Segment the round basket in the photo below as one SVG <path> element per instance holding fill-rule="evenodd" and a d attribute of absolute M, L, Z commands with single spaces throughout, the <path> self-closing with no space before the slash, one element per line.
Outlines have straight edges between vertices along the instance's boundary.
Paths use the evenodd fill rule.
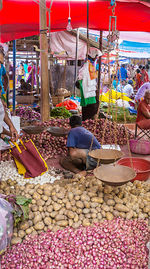
<path fill-rule="evenodd" d="M 124 154 L 121 151 L 113 149 L 95 149 L 97 150 L 93 150 L 89 152 L 89 156 L 95 159 L 99 159 L 101 164 L 107 164 L 115 162 L 117 160 L 118 160 L 123 157 Z"/>
<path fill-rule="evenodd" d="M 22 128 L 23 131 L 28 134 L 38 134 L 44 131 L 45 127 L 43 126 L 26 126 Z"/>
<path fill-rule="evenodd" d="M 49 127 L 47 130 L 50 134 L 57 137 L 64 136 L 68 135 L 69 131 L 69 129 L 66 129 L 62 127 L 58 127 L 54 126 L 53 127 Z"/>
<path fill-rule="evenodd" d="M 136 172 L 133 169 L 126 166 L 118 165 L 103 165 L 94 169 L 94 173 L 95 177 L 99 179 L 106 184 L 113 186 L 120 186 L 125 184 L 130 181 L 136 176 Z"/>

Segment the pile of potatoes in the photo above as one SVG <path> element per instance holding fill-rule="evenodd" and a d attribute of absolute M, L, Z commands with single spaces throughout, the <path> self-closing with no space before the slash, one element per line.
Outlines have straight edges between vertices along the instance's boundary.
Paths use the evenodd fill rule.
<path fill-rule="evenodd" d="M 131 182 L 119 187 L 112 187 L 104 184 L 93 176 L 83 177 L 79 176 L 72 179 L 66 180 L 62 180 L 55 182 L 52 184 L 49 183 L 41 185 L 27 184 L 24 186 L 20 186 L 14 181 L 8 180 L 0 183 L 0 192 L 7 194 L 11 193 L 24 196 L 28 198 L 32 198 L 32 202 L 30 205 L 29 219 L 20 223 L 18 227 L 14 229 L 14 234 L 12 240 L 12 244 L 20 243 L 24 237 L 31 234 L 34 235 L 38 234 L 43 231 L 47 231 L 49 229 L 56 232 L 58 229 L 62 229 L 67 226 L 77 228 L 81 225 L 86 226 L 102 221 L 106 219 L 111 221 L 113 218 L 118 217 L 129 219 L 140 218 L 149 221 L 150 217 L 150 184 L 145 182 L 135 181 L 132 184 Z"/>

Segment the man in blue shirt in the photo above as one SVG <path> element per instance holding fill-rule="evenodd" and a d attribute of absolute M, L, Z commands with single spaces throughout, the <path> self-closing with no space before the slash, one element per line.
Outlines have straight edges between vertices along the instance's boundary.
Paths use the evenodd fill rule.
<path fill-rule="evenodd" d="M 121 75 L 121 79 L 122 81 L 127 79 L 128 78 L 127 73 L 127 71 L 124 64 L 122 64 L 120 70 L 118 70 L 118 75 L 117 73 L 118 79 L 120 82 L 120 77 Z"/>
<path fill-rule="evenodd" d="M 92 148 L 92 150 L 96 149 L 100 149 L 100 145 L 96 138 L 93 135 L 93 134 L 83 127 L 82 126 L 82 121 L 80 116 L 76 115 L 75 115 L 70 118 L 70 123 L 71 129 L 68 135 L 67 142 L 68 152 L 68 156 L 64 158 L 61 158 L 60 163 L 62 167 L 75 173 L 80 173 L 81 175 L 85 175 L 86 173 L 85 169 L 86 170 L 90 170 L 95 168 L 97 164 L 97 161 L 88 155 L 89 150 L 91 146 L 92 139 L 93 139 Z"/>

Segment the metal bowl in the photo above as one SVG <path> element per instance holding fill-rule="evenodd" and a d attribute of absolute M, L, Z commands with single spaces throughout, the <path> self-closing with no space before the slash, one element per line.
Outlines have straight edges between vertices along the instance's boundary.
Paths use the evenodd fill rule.
<path fill-rule="evenodd" d="M 50 127 L 46 130 L 52 135 L 58 137 L 63 136 L 67 136 L 69 132 L 69 129 L 66 129 L 63 127 L 51 126 L 53 127 Z"/>
<path fill-rule="evenodd" d="M 23 131 L 28 134 L 38 134 L 44 131 L 45 127 L 43 126 L 26 126 L 22 128 Z"/>
<path fill-rule="evenodd" d="M 101 149 L 103 148 L 99 149 L 93 150 L 89 152 L 89 156 L 95 159 L 101 160 L 100 161 L 100 163 L 103 164 L 107 164 L 112 163 L 118 160 L 123 157 L 124 153 L 120 151 L 115 149 Z"/>
<path fill-rule="evenodd" d="M 108 185 L 115 186 L 120 186 L 125 184 L 130 181 L 136 176 L 136 172 L 131 168 L 126 166 L 118 165 L 113 165 L 109 164 L 111 165 L 103 165 L 98 167 L 94 169 L 94 173 L 95 177 L 99 179 L 103 182 Z"/>

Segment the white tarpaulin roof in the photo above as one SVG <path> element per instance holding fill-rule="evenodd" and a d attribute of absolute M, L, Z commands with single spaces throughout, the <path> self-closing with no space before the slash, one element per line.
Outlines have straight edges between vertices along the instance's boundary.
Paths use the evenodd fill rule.
<path fill-rule="evenodd" d="M 55 56 L 56 56 L 59 58 L 63 58 L 67 57 L 67 59 L 75 59 L 76 51 L 76 37 L 66 32 L 60 31 L 62 32 L 55 32 L 51 33 L 51 49 Z M 78 59 L 81 60 L 86 58 L 87 48 L 87 43 L 84 41 L 79 39 L 78 46 Z"/>

